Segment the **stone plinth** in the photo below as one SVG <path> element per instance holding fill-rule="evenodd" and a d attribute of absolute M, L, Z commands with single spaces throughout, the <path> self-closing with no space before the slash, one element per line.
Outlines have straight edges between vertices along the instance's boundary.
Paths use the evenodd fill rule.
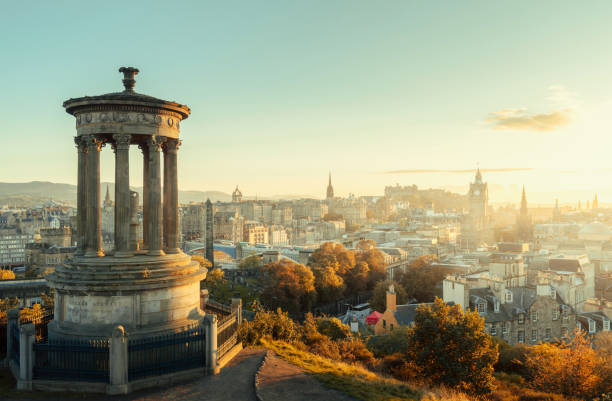
<path fill-rule="evenodd" d="M 192 262 L 190 257 L 182 253 L 160 256 L 136 255 L 130 258 L 106 256 L 102 258 L 77 257 L 47 276 L 50 285 L 55 291 L 55 318 L 49 326 L 49 338 L 77 338 L 110 336 L 114 327 L 121 324 L 131 336 L 171 330 L 179 330 L 197 323 L 204 315 L 200 308 L 199 285 L 206 275 L 206 270 L 200 267 L 199 262 Z"/>

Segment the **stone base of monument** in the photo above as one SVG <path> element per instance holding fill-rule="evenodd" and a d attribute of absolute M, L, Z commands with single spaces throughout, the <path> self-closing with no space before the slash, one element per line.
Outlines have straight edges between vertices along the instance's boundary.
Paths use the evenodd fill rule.
<path fill-rule="evenodd" d="M 47 277 L 49 284 L 55 291 L 55 318 L 49 326 L 49 340 L 83 340 L 92 338 L 109 337 L 116 326 L 122 325 L 131 338 L 142 336 L 150 336 L 159 333 L 176 332 L 197 324 L 205 314 L 200 308 L 200 281 L 206 277 L 206 269 L 201 268 L 198 262 L 191 261 L 189 256 L 182 253 L 160 256 L 149 256 L 143 253 L 128 258 L 108 256 L 101 258 L 76 257 Z"/>

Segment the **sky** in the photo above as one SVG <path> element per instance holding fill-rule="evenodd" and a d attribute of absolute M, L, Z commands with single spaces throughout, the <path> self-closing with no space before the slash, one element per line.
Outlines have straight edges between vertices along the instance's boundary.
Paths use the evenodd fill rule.
<path fill-rule="evenodd" d="M 382 195 L 385 185 L 416 185 L 465 191 L 477 165 L 483 169 L 493 202 L 518 202 L 522 184 L 527 187 L 528 199 L 541 203 L 586 201 L 597 191 L 601 203 L 612 202 L 612 51 L 612 1 L 376 1 L 366 0 L 250 1 L 94 1 L 39 1 L 4 2 L 0 20 L 0 116 L 2 120 L 2 158 L 0 176 L 2 182 L 46 181 L 76 183 L 75 121 L 61 106 L 65 99 L 122 90 L 119 66 L 139 67 L 135 91 L 189 105 L 193 114 L 180 126 L 183 145 L 179 152 L 179 188 L 231 192 L 237 184 L 246 196 L 294 194 L 324 197 L 328 171 L 332 172 L 336 195 Z M 113 181 L 113 152 L 107 147 L 102 155 L 102 181 Z M 142 161 L 136 148 L 131 153 L 131 184 L 141 185 Z"/>

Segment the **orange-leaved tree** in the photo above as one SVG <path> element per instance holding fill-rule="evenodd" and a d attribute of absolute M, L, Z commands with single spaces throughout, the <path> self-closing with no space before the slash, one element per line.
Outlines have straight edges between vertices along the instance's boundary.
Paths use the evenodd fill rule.
<path fill-rule="evenodd" d="M 439 297 L 432 305 L 422 305 L 417 310 L 411 336 L 409 341 L 407 357 L 416 370 L 417 376 L 427 383 L 435 385 L 443 385 L 473 394 L 486 394 L 494 389 L 493 366 L 498 358 L 497 346 L 492 343 L 491 338 L 484 330 L 484 320 L 478 313 L 469 311 L 464 312 L 459 305 L 448 306 Z"/>

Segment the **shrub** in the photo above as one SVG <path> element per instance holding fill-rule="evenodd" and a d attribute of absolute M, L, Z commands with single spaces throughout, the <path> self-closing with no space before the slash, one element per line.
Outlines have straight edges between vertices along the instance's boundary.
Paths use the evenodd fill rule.
<path fill-rule="evenodd" d="M 239 340 L 245 345 L 254 345 L 259 344 L 263 336 L 268 336 L 275 340 L 280 340 L 290 342 L 297 342 L 301 337 L 298 325 L 289 317 L 287 312 L 283 312 L 279 307 L 276 311 L 267 311 L 260 307 L 262 306 L 255 301 L 253 307 L 256 312 L 254 320 L 250 322 L 246 321 L 239 326 L 238 333 Z"/>
<path fill-rule="evenodd" d="M 346 339 L 351 337 L 350 327 L 342 323 L 338 318 L 332 317 L 320 317 L 316 319 L 317 331 L 333 340 L 339 340 Z"/>

